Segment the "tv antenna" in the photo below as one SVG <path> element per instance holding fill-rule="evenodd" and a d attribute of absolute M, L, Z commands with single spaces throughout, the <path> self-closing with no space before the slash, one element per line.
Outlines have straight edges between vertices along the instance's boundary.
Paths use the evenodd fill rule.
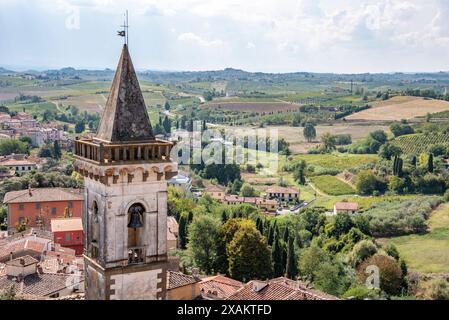
<path fill-rule="evenodd" d="M 117 32 L 118 34 L 118 36 L 124 37 L 124 44 L 127 45 L 128 45 L 129 41 L 128 40 L 128 32 L 129 28 L 128 19 L 128 10 L 126 10 L 125 14 L 124 23 L 121 27 L 124 29 L 122 30 Z"/>

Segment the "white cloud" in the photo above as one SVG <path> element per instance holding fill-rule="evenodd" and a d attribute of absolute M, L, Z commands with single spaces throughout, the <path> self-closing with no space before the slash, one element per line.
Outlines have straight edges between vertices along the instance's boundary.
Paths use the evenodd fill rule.
<path fill-rule="evenodd" d="M 183 33 L 179 35 L 177 39 L 183 41 L 190 43 L 193 43 L 203 47 L 217 47 L 222 46 L 225 44 L 222 40 L 218 39 L 211 40 L 207 40 L 194 33 L 190 32 L 186 32 L 188 33 Z"/>
<path fill-rule="evenodd" d="M 256 47 L 256 45 L 252 42 L 248 42 L 246 46 L 247 49 L 252 49 Z"/>
<path fill-rule="evenodd" d="M 37 11 L 43 16 L 34 18 L 33 23 L 41 22 L 39 34 L 46 34 L 45 28 L 64 28 L 64 23 L 57 20 L 67 16 L 67 10 L 74 7 L 80 7 L 82 37 L 70 38 L 72 34 L 54 34 L 55 39 L 41 40 L 49 52 L 42 52 L 41 60 L 50 59 L 51 54 L 57 52 L 57 44 L 72 40 L 73 48 L 82 48 L 88 38 L 92 46 L 97 44 L 99 37 L 109 36 L 108 29 L 121 24 L 123 11 L 128 8 L 133 39 L 140 40 L 140 48 L 147 48 L 155 56 L 144 60 L 157 65 L 167 59 L 167 66 L 171 68 L 175 66 L 202 69 L 215 66 L 220 67 L 233 66 L 255 70 L 286 71 L 304 70 L 335 71 L 400 71 L 411 66 L 424 70 L 437 68 L 448 69 L 442 53 L 449 49 L 449 0 L 265 0 L 251 1 L 229 0 L 141 0 L 108 0 L 0 0 L 0 26 L 6 27 L 20 20 L 24 30 L 33 30 L 33 24 L 25 19 L 18 19 L 26 9 L 32 17 Z M 17 48 L 0 55 L 0 61 L 15 61 L 25 49 L 18 45 L 14 32 L 6 32 L 6 38 Z M 104 45 L 113 46 L 115 39 L 113 29 Z M 210 55 L 212 48 L 219 54 Z M 54 24 L 45 26 L 52 18 Z M 28 33 L 23 32 L 22 36 L 27 37 Z M 96 50 L 103 50 L 99 45 Z"/>

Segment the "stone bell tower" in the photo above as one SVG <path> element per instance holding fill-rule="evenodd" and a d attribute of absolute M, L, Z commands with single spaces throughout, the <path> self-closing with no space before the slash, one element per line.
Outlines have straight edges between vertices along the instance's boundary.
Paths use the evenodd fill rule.
<path fill-rule="evenodd" d="M 97 134 L 93 139 L 77 138 L 75 145 L 75 170 L 84 176 L 85 186 L 85 205 L 84 214 L 85 246 L 84 253 L 86 284 L 86 299 L 112 300 L 117 299 L 165 299 L 166 283 L 167 246 L 166 242 L 167 224 L 167 180 L 177 174 L 177 165 L 169 156 L 174 143 L 155 139 L 137 77 L 125 43 Z"/>

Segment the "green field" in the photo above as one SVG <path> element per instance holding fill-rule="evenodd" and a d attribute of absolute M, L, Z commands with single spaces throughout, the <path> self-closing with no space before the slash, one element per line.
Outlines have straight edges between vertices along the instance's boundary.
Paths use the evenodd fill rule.
<path fill-rule="evenodd" d="M 377 162 L 379 159 L 377 155 L 361 155 L 345 154 L 333 153 L 335 154 L 313 155 L 297 155 L 292 158 L 296 161 L 305 160 L 308 165 L 318 166 L 326 168 L 334 168 L 342 171 L 361 166 L 366 164 L 373 163 Z"/>
<path fill-rule="evenodd" d="M 409 154 L 413 154 L 417 155 L 428 151 L 428 147 L 436 144 L 449 145 L 449 134 L 431 133 L 433 134 L 416 134 L 401 136 L 393 140 L 393 144 L 401 148 L 404 153 Z"/>
<path fill-rule="evenodd" d="M 317 176 L 310 178 L 311 181 L 315 186 L 317 188 L 326 194 L 331 195 L 339 196 L 340 195 L 349 195 L 357 193 L 350 185 L 344 182 L 333 176 L 324 175 L 322 176 Z"/>
<path fill-rule="evenodd" d="M 414 195 L 402 195 L 400 196 L 382 196 L 376 197 L 348 196 L 336 196 L 318 197 L 314 202 L 312 206 L 317 207 L 317 206 L 326 208 L 327 210 L 331 210 L 336 202 L 340 202 L 345 201 L 350 202 L 354 202 L 358 203 L 361 210 L 365 210 L 370 208 L 376 203 L 387 201 L 399 201 L 414 200 L 428 197 L 424 196 Z"/>
<path fill-rule="evenodd" d="M 429 233 L 422 235 L 412 235 L 380 240 L 383 242 L 389 242 L 394 244 L 398 249 L 400 254 L 406 261 L 410 270 L 428 273 L 449 273 L 449 204 L 446 203 L 441 206 L 433 213 L 428 222 L 429 226 Z"/>

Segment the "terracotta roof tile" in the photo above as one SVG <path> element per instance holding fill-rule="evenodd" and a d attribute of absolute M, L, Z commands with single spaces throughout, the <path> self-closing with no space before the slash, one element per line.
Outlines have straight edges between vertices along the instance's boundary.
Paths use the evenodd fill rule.
<path fill-rule="evenodd" d="M 7 276 L 0 276 L 0 291 L 7 289 L 14 285 L 16 292 L 20 295 L 45 296 L 48 296 L 65 288 L 67 288 L 67 284 L 69 279 L 75 280 L 75 284 L 83 281 L 83 277 L 70 274 L 42 274 L 34 273 L 36 274 L 29 275 L 24 278 L 22 282 L 18 282 L 15 278 Z"/>
<path fill-rule="evenodd" d="M 216 276 L 205 278 L 200 282 L 200 288 L 203 298 L 208 299 L 225 299 L 235 293 L 239 289 L 244 285 L 242 283 L 233 279 L 232 279 L 220 275 Z"/>
<path fill-rule="evenodd" d="M 31 189 L 31 196 L 29 190 L 12 191 L 7 193 L 4 198 L 3 203 L 13 203 L 36 202 L 59 201 L 82 201 L 84 197 L 82 190 L 77 189 L 55 188 L 37 188 L 35 189 Z"/>
<path fill-rule="evenodd" d="M 266 193 L 278 193 L 295 194 L 299 194 L 299 189 L 295 188 L 288 187 L 290 188 L 282 187 L 271 187 L 266 190 Z"/>
<path fill-rule="evenodd" d="M 350 202 L 337 202 L 339 203 L 335 203 L 334 205 L 337 210 L 348 211 L 357 211 L 358 209 L 358 203 Z"/>
<path fill-rule="evenodd" d="M 243 287 L 227 298 L 227 300 L 338 300 L 338 298 L 319 291 L 304 287 L 300 283 L 284 278 L 279 278 L 269 281 L 251 281 L 245 285 Z M 256 290 L 258 286 L 260 290 Z M 296 286 L 292 285 L 296 283 Z"/>
<path fill-rule="evenodd" d="M 224 187 L 217 185 L 210 185 L 205 188 L 206 193 L 207 192 L 224 192 L 226 190 L 225 187 Z"/>
<path fill-rule="evenodd" d="M 60 219 L 51 219 L 51 231 L 54 232 L 75 231 L 82 231 L 83 229 L 82 219 L 80 218 L 62 218 Z"/>
<path fill-rule="evenodd" d="M 184 286 L 196 283 L 200 281 L 198 278 L 178 272 L 171 271 L 167 271 L 167 289 L 173 289 Z"/>

